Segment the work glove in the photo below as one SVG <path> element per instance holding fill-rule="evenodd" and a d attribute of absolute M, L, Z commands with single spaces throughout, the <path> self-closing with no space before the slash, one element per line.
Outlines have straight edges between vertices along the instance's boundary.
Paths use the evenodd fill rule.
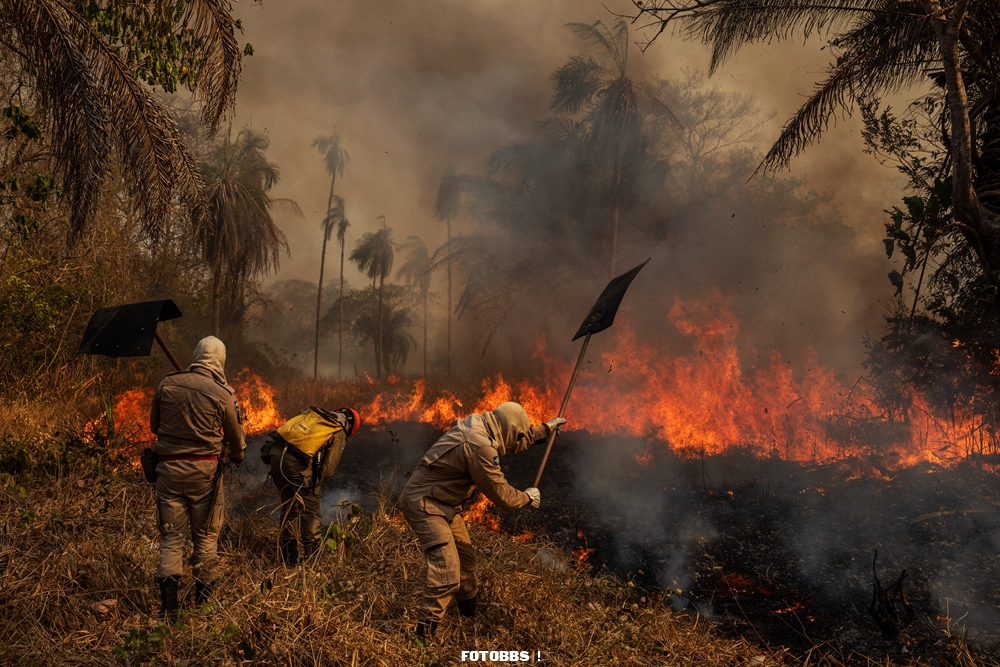
<path fill-rule="evenodd" d="M 536 487 L 532 487 L 525 490 L 525 493 L 531 498 L 530 506 L 534 508 L 540 508 L 540 492 Z"/>
<path fill-rule="evenodd" d="M 231 463 L 237 467 L 241 466 L 244 460 L 243 456 L 239 458 L 229 457 L 229 459 L 230 463 Z"/>
<path fill-rule="evenodd" d="M 564 418 L 560 417 L 556 417 L 546 422 L 550 435 L 553 431 L 556 433 L 560 433 L 562 425 L 563 425 L 568 421 Z"/>

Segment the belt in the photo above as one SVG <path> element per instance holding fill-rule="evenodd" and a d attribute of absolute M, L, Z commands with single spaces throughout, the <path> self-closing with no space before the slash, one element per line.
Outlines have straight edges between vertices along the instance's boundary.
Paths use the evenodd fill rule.
<path fill-rule="evenodd" d="M 177 455 L 163 455 L 159 456 L 159 462 L 164 462 L 181 460 L 186 461 L 214 461 L 218 459 L 218 456 L 214 455 L 179 454 Z"/>

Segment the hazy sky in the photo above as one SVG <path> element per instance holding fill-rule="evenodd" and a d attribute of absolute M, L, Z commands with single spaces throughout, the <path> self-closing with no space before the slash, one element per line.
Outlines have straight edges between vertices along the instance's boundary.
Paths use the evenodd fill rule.
<path fill-rule="evenodd" d="M 629 2 L 496 0 L 456 1 L 268 0 L 261 4 L 244 2 L 237 9 L 256 54 L 246 59 L 238 96 L 236 126 L 249 123 L 270 133 L 270 158 L 282 168 L 282 178 L 272 195 L 296 199 L 307 217 L 301 220 L 278 214 L 292 253 L 275 279 L 317 279 L 321 238 L 319 228 L 330 185 L 319 154 L 309 144 L 318 135 L 338 130 L 352 159 L 336 188 L 347 202 L 350 248 L 362 232 L 377 228 L 376 216 L 384 213 L 398 240 L 418 232 L 432 248 L 444 240 L 444 228 L 431 214 L 441 171 L 451 162 L 461 171 L 474 171 L 497 146 L 529 137 L 534 122 L 547 117 L 550 94 L 549 75 L 572 55 L 583 52 L 579 41 L 563 26 L 568 22 L 614 21 L 607 8 L 627 13 L 633 6 Z M 863 231 L 858 254 L 868 264 L 848 270 L 843 302 L 835 306 L 846 313 L 839 335 L 848 338 L 861 355 L 860 338 L 865 330 L 877 333 L 881 305 L 867 297 L 890 292 L 884 275 L 891 268 L 877 254 L 885 217 L 882 211 L 900 199 L 899 178 L 863 153 L 857 118 L 842 121 L 793 165 L 791 175 L 805 179 L 811 189 L 831 197 L 849 225 Z M 788 43 L 744 49 L 711 79 L 731 91 L 753 93 L 766 113 L 775 115 L 762 132 L 764 143 L 777 136 L 781 126 L 814 88 L 829 57 L 820 40 L 805 45 Z M 634 47 L 629 55 L 633 79 L 677 76 L 682 68 L 707 70 L 709 56 L 704 46 L 665 34 L 644 54 Z M 881 275 L 883 283 L 874 287 L 848 283 Z M 347 274 L 357 284 L 361 278 L 352 271 Z"/>

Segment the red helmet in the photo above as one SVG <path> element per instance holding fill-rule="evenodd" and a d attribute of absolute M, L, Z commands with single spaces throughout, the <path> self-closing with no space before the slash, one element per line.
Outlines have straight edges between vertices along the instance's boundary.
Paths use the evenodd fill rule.
<path fill-rule="evenodd" d="M 359 413 L 350 407 L 343 406 L 336 409 L 335 411 L 344 414 L 347 418 L 348 422 L 347 427 L 347 436 L 349 437 L 358 431 L 361 424 L 361 418 Z"/>

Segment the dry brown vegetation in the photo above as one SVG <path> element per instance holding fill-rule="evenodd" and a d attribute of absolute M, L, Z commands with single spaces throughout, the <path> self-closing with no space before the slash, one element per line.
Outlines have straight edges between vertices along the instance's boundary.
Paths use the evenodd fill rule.
<path fill-rule="evenodd" d="M 413 608 L 422 585 L 424 564 L 410 531 L 389 498 L 381 493 L 375 511 L 343 512 L 338 526 L 354 532 L 358 539 L 350 551 L 336 538 L 307 566 L 287 570 L 275 563 L 277 525 L 269 514 L 269 482 L 236 469 L 229 474 L 227 524 L 220 543 L 223 564 L 214 602 L 194 607 L 190 575 L 184 578 L 182 593 L 186 608 L 171 628 L 158 621 L 159 598 L 153 578 L 158 546 L 151 489 L 129 462 L 105 455 L 109 434 L 98 425 L 89 439 L 68 435 L 83 422 L 72 420 L 44 433 L 54 454 L 35 459 L 15 473 L 0 473 L 0 522 L 13 540 L 12 559 L 3 581 L 0 656 L 10 665 L 367 665 L 456 664 L 463 650 L 540 650 L 549 665 L 835 665 L 849 663 L 830 646 L 817 647 L 805 657 L 763 648 L 755 642 L 719 636 L 711 622 L 672 610 L 668 593 L 570 566 L 545 539 L 527 543 L 474 526 L 470 529 L 480 556 L 482 613 L 472 622 L 451 611 L 429 648 L 412 640 Z M 21 406 L 0 421 L 12 440 L 39 429 L 56 417 Z M 958 639 L 943 657 L 942 665 L 981 665 Z"/>

